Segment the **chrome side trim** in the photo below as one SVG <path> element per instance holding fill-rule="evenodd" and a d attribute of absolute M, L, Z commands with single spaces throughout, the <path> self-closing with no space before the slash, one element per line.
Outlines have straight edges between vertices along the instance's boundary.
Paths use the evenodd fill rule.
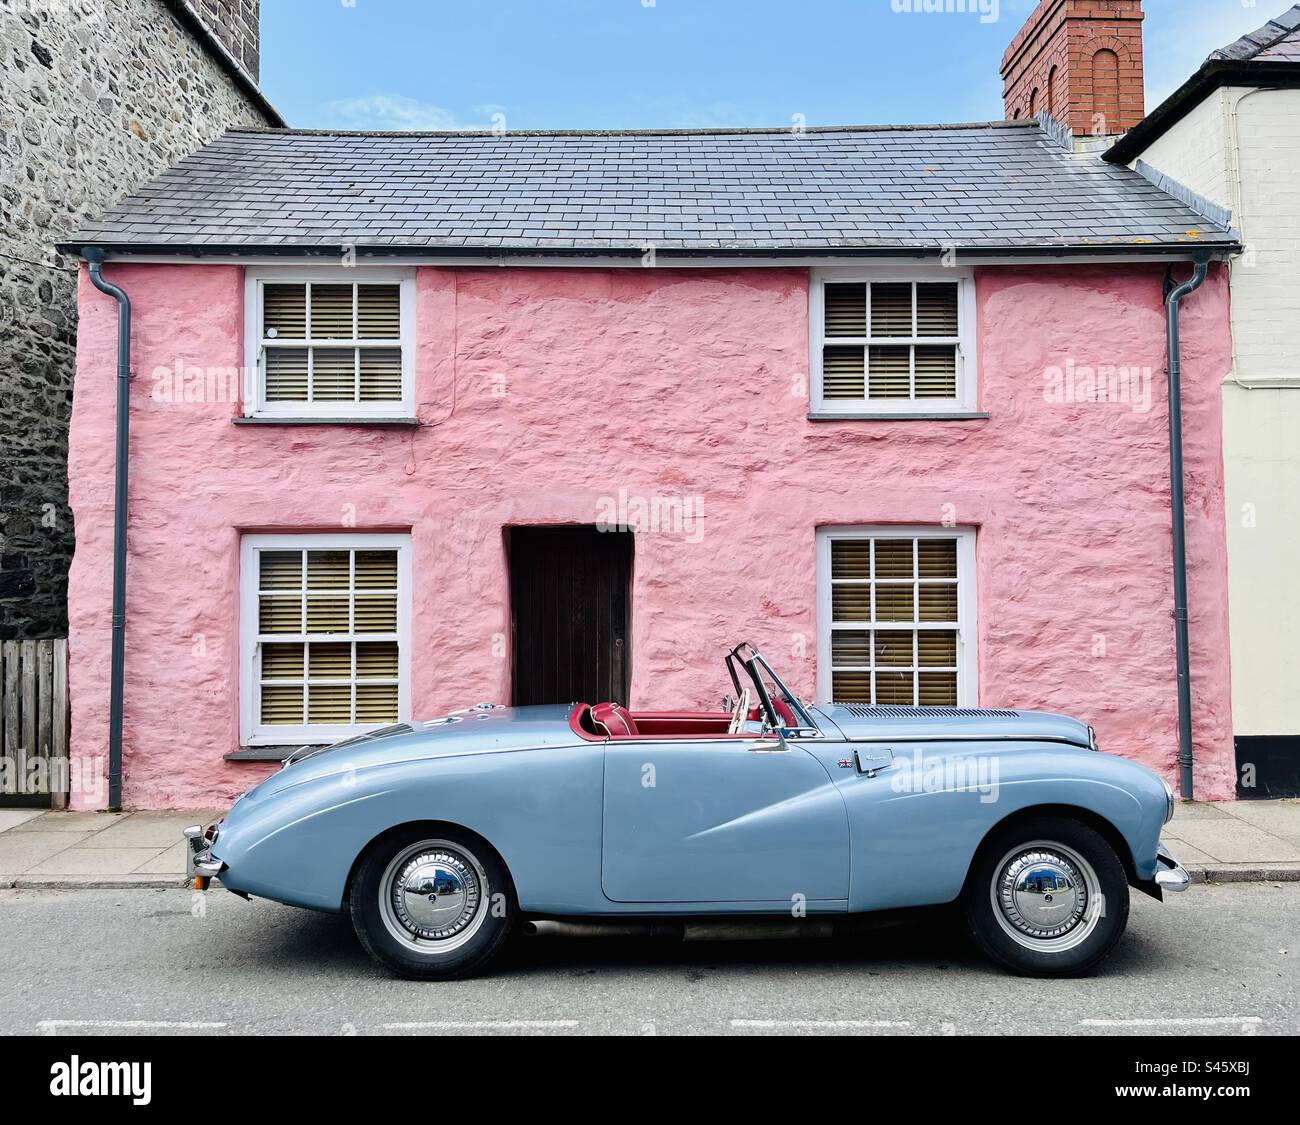
<path fill-rule="evenodd" d="M 842 739 L 848 743 L 870 743 L 883 742 L 887 743 L 914 742 L 918 743 L 937 742 L 1010 742 L 1062 744 L 1085 750 L 1090 749 L 1086 744 L 1061 736 L 1036 735 L 1032 736 L 1022 735 L 954 734 L 935 735 L 869 735 Z"/>

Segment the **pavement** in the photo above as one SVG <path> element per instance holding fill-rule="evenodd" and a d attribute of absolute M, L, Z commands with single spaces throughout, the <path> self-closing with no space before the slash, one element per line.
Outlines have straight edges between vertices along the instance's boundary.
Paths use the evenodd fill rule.
<path fill-rule="evenodd" d="M 1200 1057 L 1189 1036 L 1289 1036 L 1300 1032 L 1300 882 L 1240 882 L 1194 886 L 1162 903 L 1134 894 L 1127 932 L 1112 955 L 1089 978 L 1049 981 L 1022 979 L 1001 972 L 971 949 L 951 912 L 938 912 L 924 920 L 837 939 L 733 942 L 648 941 L 634 938 L 521 937 L 487 976 L 453 983 L 417 983 L 393 978 L 364 954 L 345 917 L 184 889 L 0 890 L 0 928 L 8 955 L 0 958 L 0 1033 L 61 1036 L 301 1034 L 322 1035 L 559 1034 L 888 1035 L 1028 1034 L 1169 1036 L 1169 1058 Z M 1212 1058 L 1236 1057 L 1217 1043 Z"/>
<path fill-rule="evenodd" d="M 59 812 L 36 809 L 0 808 L 0 888 L 47 887 L 74 889 L 105 886 L 160 887 L 184 886 L 186 879 L 186 860 L 182 829 L 189 824 L 212 822 L 222 814 L 211 810 L 176 812 Z"/>
<path fill-rule="evenodd" d="M 212 822 L 225 811 L 82 813 L 0 808 L 0 888 L 54 888 L 77 889 L 111 886 L 154 888 L 176 887 L 185 883 L 185 855 L 181 832 L 186 825 Z M 1162 835 L 1168 847 L 1198 882 L 1300 881 L 1300 799 L 1182 803 Z"/>

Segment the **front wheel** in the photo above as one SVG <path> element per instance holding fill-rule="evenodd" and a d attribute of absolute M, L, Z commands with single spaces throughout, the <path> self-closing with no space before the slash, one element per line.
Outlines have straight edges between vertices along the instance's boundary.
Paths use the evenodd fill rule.
<path fill-rule="evenodd" d="M 506 944 L 517 915 L 514 892 L 504 864 L 485 841 L 461 830 L 417 826 L 382 837 L 368 848 L 354 875 L 349 902 L 352 922 L 361 944 L 374 958 L 399 975 L 413 979 L 448 980 L 472 975 L 484 969 Z"/>
<path fill-rule="evenodd" d="M 977 945 L 994 961 L 1017 974 L 1039 977 L 1084 976 L 1112 951 L 1126 928 L 1129 905 L 1128 885 L 1123 865 L 1109 842 L 1092 828 L 1066 817 L 1040 817 L 1001 829 L 984 843 L 977 857 L 964 894 L 964 909 L 968 928 Z"/>

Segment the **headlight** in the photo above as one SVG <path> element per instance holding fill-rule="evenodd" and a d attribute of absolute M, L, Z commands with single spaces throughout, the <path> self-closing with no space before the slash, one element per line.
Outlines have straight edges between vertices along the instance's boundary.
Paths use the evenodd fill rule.
<path fill-rule="evenodd" d="M 1167 799 L 1167 810 L 1164 823 L 1168 824 L 1174 815 L 1175 805 L 1175 793 L 1168 781 L 1162 778 L 1161 780 L 1165 790 Z"/>

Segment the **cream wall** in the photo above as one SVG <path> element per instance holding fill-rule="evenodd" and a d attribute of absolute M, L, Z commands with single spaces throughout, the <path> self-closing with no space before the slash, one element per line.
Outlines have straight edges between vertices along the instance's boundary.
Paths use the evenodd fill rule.
<path fill-rule="evenodd" d="M 1228 535 L 1233 724 L 1236 735 L 1300 735 L 1300 357 L 1300 91 L 1229 87 L 1213 93 L 1143 154 L 1143 161 L 1216 203 L 1230 208 L 1247 250 L 1231 264 L 1233 369 L 1223 387 L 1225 502 Z"/>

